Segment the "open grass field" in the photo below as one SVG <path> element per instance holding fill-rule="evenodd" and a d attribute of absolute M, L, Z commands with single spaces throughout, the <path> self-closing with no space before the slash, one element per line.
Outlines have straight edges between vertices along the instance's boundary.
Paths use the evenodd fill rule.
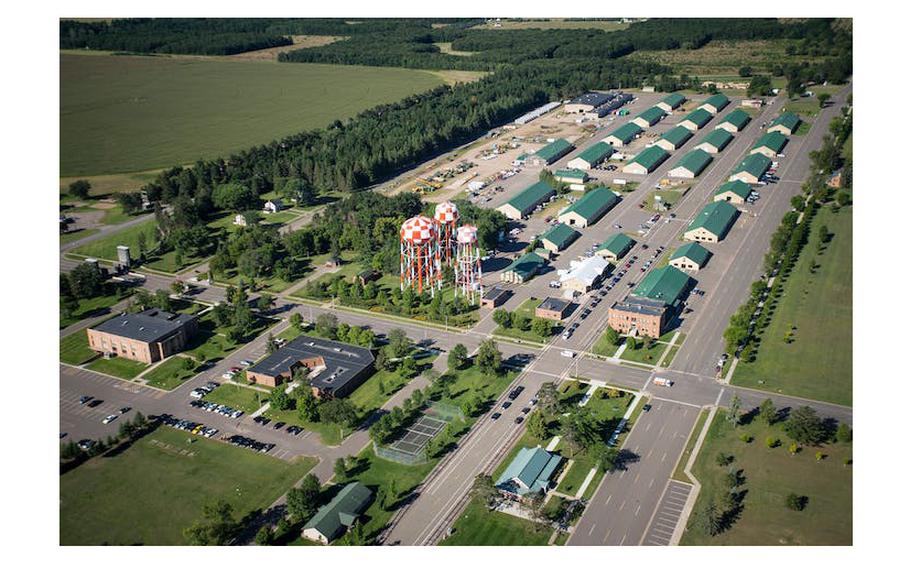
<path fill-rule="evenodd" d="M 74 365 L 79 365 L 88 362 L 96 356 L 96 353 L 89 348 L 87 334 L 85 330 L 80 330 L 60 339 L 60 359 L 62 362 Z"/>
<path fill-rule="evenodd" d="M 529 329 L 524 331 L 514 326 L 507 328 L 498 325 L 493 334 L 495 334 L 527 341 L 538 342 L 538 343 L 546 341 L 549 337 L 541 337 Z M 535 310 L 540 304 L 542 300 L 534 297 L 530 297 L 513 310 L 513 314 L 522 314 L 531 321 L 535 318 Z"/>
<path fill-rule="evenodd" d="M 442 546 L 542 546 L 546 545 L 553 531 L 545 526 L 507 514 L 487 509 L 483 503 L 473 499 L 454 525 L 454 534 L 440 542 Z"/>
<path fill-rule="evenodd" d="M 744 66 L 751 66 L 755 72 L 768 74 L 772 66 L 788 59 L 786 48 L 796 40 L 714 40 L 696 50 L 685 49 L 665 50 L 642 50 L 634 52 L 626 57 L 634 60 L 647 61 L 668 65 L 678 72 L 693 75 L 731 75 L 730 80 L 748 82 L 749 78 L 738 78 L 738 70 Z M 803 56 L 798 56 L 799 61 L 818 61 L 822 59 Z"/>
<path fill-rule="evenodd" d="M 194 361 L 192 367 L 186 368 L 186 362 L 193 360 L 178 355 L 170 358 L 157 366 L 142 377 L 147 383 L 150 386 L 166 390 L 171 390 L 179 386 L 186 380 L 195 375 L 197 366 Z"/>
<path fill-rule="evenodd" d="M 105 314 L 110 312 L 110 308 L 130 296 L 131 292 L 128 288 L 123 288 L 112 285 L 107 288 L 105 295 L 92 298 L 80 299 L 78 307 L 67 317 L 60 316 L 59 324 L 59 328 L 62 329 L 84 319 Z"/>
<path fill-rule="evenodd" d="M 113 357 L 109 359 L 100 358 L 87 365 L 88 369 L 124 379 L 131 380 L 148 368 L 147 364 L 141 362 L 119 357 Z"/>
<path fill-rule="evenodd" d="M 66 53 L 60 55 L 61 105 L 61 176 L 78 176 L 145 171 L 222 155 L 311 128 L 323 127 L 336 119 L 344 119 L 374 105 L 396 101 L 442 84 L 441 77 L 421 70 L 313 64 L 281 64 L 273 62 L 126 56 L 85 56 Z"/>
<path fill-rule="evenodd" d="M 691 481 L 685 473 L 685 468 L 691 455 L 698 437 L 703 428 L 708 415 L 708 409 L 701 410 L 688 440 L 685 448 L 673 473 L 672 478 L 686 483 L 691 483 Z"/>
<path fill-rule="evenodd" d="M 234 384 L 222 384 L 204 397 L 205 401 L 228 406 L 242 411 L 247 414 L 251 414 L 260 408 L 268 399 L 269 394 L 255 389 L 241 386 Z"/>
<path fill-rule="evenodd" d="M 166 427 L 160 427 L 117 456 L 95 458 L 60 477 L 60 543 L 66 545 L 114 544 L 127 545 L 137 544 L 168 545 L 185 544 L 181 531 L 200 517 L 204 504 L 223 498 L 232 505 L 237 518 L 270 504 L 307 473 L 316 463 L 316 459 L 304 458 L 291 463 L 219 442 L 201 438 Z"/>
<path fill-rule="evenodd" d="M 619 346 L 610 342 L 605 331 L 597 340 L 592 348 L 592 352 L 599 355 L 607 357 L 613 357 Z"/>
<path fill-rule="evenodd" d="M 506 30 L 523 29 L 598 29 L 608 32 L 622 30 L 628 28 L 629 24 L 614 20 L 577 20 L 555 19 L 525 20 L 501 20 L 498 27 L 491 23 L 482 24 L 474 27 L 484 29 L 502 29 Z"/>
<path fill-rule="evenodd" d="M 682 539 L 683 545 L 852 545 L 852 466 L 844 466 L 843 459 L 852 457 L 852 444 L 830 444 L 819 449 L 826 457 L 820 461 L 815 460 L 816 448 L 804 448 L 794 456 L 787 451 L 788 441 L 779 423 L 769 427 L 758 419 L 734 429 L 722 411 L 715 416 L 693 470 L 703 487 L 695 507 L 696 513 L 709 498 L 723 491 L 722 484 L 728 468 L 716 465 L 715 458 L 719 451 L 734 455 L 733 469 L 741 470 L 746 482 L 742 487 L 746 492 L 742 512 L 729 529 L 714 537 L 702 535 L 694 525 L 692 517 Z M 809 498 L 804 511 L 793 511 L 786 507 L 785 498 L 791 493 Z M 763 441 L 769 436 L 779 438 L 783 443 L 775 448 L 768 449 Z M 745 433 L 755 437 L 748 445 L 738 438 Z"/>
<path fill-rule="evenodd" d="M 841 208 L 838 213 L 833 213 L 830 207 L 823 207 L 812 221 L 811 238 L 803 250 L 784 288 L 784 292 L 768 327 L 763 332 L 754 363 L 739 362 L 734 374 L 733 384 L 848 405 L 852 404 L 852 271 L 853 236 L 852 207 Z M 818 228 L 824 224 L 833 236 L 821 255 L 816 254 Z M 789 344 L 784 340 L 785 334 L 795 326 L 794 340 Z M 813 262 L 818 265 L 813 273 Z"/>
<path fill-rule="evenodd" d="M 655 340 L 653 347 L 648 348 L 645 341 L 639 339 L 636 341 L 637 349 L 625 349 L 621 355 L 620 359 L 652 365 L 656 364 L 665 350 L 669 347 L 668 343 L 663 343 Z"/>

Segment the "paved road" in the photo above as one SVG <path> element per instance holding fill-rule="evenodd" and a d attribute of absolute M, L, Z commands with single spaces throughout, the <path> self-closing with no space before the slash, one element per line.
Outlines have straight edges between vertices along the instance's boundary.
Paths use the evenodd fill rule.
<path fill-rule="evenodd" d="M 700 411 L 699 407 L 670 401 L 654 400 L 650 412 L 642 413 L 628 436 L 624 447 L 632 457 L 624 468 L 606 475 L 568 541 L 567 545 L 638 545 L 649 524 L 665 487 L 681 454 Z"/>
<path fill-rule="evenodd" d="M 112 234 L 146 221 L 152 217 L 152 214 L 143 214 L 122 223 L 113 225 L 105 225 L 98 227 L 98 232 L 87 236 L 61 245 L 60 252 L 63 253 L 78 247 L 106 237 Z"/>

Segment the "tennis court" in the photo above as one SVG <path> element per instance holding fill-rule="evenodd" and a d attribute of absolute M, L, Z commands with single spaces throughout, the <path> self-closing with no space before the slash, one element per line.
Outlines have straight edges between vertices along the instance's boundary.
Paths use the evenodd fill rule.
<path fill-rule="evenodd" d="M 409 426 L 403 435 L 389 446 L 391 449 L 415 456 L 420 454 L 429 442 L 434 437 L 445 428 L 447 422 L 423 414 L 416 422 Z"/>

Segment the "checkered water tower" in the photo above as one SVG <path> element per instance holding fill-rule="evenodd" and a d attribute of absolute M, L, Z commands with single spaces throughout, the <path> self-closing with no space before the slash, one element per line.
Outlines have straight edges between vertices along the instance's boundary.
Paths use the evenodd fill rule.
<path fill-rule="evenodd" d="M 455 233 L 459 217 L 459 213 L 456 205 L 451 202 L 447 201 L 438 204 L 435 208 L 434 218 L 437 224 L 439 241 L 440 261 L 445 265 L 451 265 L 455 257 L 456 239 Z"/>
<path fill-rule="evenodd" d="M 426 288 L 433 294 L 436 287 L 440 285 L 438 237 L 437 226 L 433 219 L 421 215 L 410 218 L 403 223 L 400 233 L 400 285 L 402 292 L 406 288 L 410 288 L 421 294 Z"/>
<path fill-rule="evenodd" d="M 477 227 L 470 225 L 465 225 L 457 228 L 455 237 L 456 245 L 454 272 L 456 293 L 462 294 L 473 305 L 482 297 L 481 270 L 480 253 L 477 240 Z"/>

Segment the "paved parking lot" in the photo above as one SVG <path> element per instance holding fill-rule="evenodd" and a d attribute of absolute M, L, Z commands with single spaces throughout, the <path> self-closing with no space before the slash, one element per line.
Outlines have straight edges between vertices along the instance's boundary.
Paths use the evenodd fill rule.
<path fill-rule="evenodd" d="M 647 545 L 665 546 L 669 545 L 674 531 L 678 523 L 686 501 L 693 486 L 672 479 L 666 488 L 650 525 L 644 536 L 642 544 Z"/>

